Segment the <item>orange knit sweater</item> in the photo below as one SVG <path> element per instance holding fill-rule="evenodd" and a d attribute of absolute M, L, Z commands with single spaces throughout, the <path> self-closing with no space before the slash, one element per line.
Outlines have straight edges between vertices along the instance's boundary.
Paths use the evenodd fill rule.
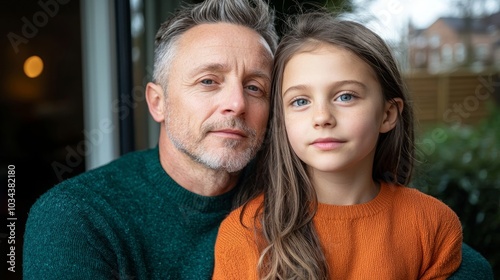
<path fill-rule="evenodd" d="M 459 267 L 461 260 L 462 231 L 460 221 L 454 212 L 442 202 L 415 189 L 382 184 L 379 194 L 370 202 L 356 205 L 340 206 L 320 204 L 314 222 L 328 263 L 330 279 L 446 279 Z M 260 255 L 255 244 L 255 238 L 253 228 L 253 214 L 264 197 L 260 196 L 249 204 L 243 220 L 245 225 L 251 225 L 246 228 L 242 226 L 239 219 L 241 208 L 234 211 L 224 220 L 220 227 L 215 249 L 215 262 L 214 279 L 257 279 L 257 263 Z"/>

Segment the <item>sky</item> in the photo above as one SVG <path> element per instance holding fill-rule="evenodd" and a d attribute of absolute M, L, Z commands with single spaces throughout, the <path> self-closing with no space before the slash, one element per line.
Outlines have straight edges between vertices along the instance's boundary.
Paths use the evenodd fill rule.
<path fill-rule="evenodd" d="M 398 40 L 401 36 L 401 32 L 405 32 L 410 19 L 416 28 L 425 28 L 429 26 L 441 16 L 453 16 L 457 15 L 456 10 L 453 4 L 453 0 L 368 0 L 369 4 L 364 4 L 367 0 L 355 0 L 356 3 L 361 3 L 361 6 L 367 6 L 367 8 L 360 11 L 360 15 L 373 16 L 377 20 L 371 20 L 368 26 L 376 32 L 382 37 L 387 40 Z M 485 0 L 490 3 L 489 10 L 498 10 L 499 7 L 498 0 Z"/>
<path fill-rule="evenodd" d="M 397 40 L 402 32 L 406 29 L 410 19 L 416 28 L 424 28 L 430 26 L 435 20 L 441 16 L 446 16 L 450 14 L 449 0 L 421 0 L 417 1 L 399 0 L 371 0 L 368 5 L 362 4 L 366 9 L 359 10 L 360 16 L 373 17 L 376 19 L 369 21 L 368 26 L 386 40 Z M 358 3 L 365 3 L 366 0 L 357 0 Z"/>

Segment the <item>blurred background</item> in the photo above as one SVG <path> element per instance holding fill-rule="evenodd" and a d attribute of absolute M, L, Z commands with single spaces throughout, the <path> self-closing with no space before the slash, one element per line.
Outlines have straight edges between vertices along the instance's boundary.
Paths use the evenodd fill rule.
<path fill-rule="evenodd" d="M 61 181 L 102 165 L 130 151 L 145 149 L 156 145 L 159 129 L 149 116 L 144 97 L 145 84 L 151 80 L 154 37 L 160 23 L 181 4 L 199 1 L 121 0 L 24 0 L 20 1 L 1 1 L 0 6 L 0 62 L 0 177 L 2 182 L 0 217 L 7 224 L 7 218 L 15 218 L 15 273 L 7 272 L 8 262 L 2 261 L 2 279 L 21 279 L 24 224 L 30 207 L 39 196 Z M 500 277 L 500 6 L 499 0 L 462 0 L 420 1 L 382 0 L 320 1 L 277 0 L 269 2 L 276 10 L 278 32 L 282 31 L 283 23 L 289 15 L 297 12 L 296 3 L 308 2 L 303 7 L 320 5 L 339 12 L 345 17 L 365 24 L 388 42 L 399 62 L 416 108 L 419 162 L 412 186 L 441 199 L 457 213 L 464 227 L 464 241 L 483 255 L 493 266 L 496 278 Z M 0 247 L 3 260 L 10 252 L 10 229 L 3 225 L 0 229 Z M 15 179 L 15 193 L 8 191 L 8 176 Z"/>

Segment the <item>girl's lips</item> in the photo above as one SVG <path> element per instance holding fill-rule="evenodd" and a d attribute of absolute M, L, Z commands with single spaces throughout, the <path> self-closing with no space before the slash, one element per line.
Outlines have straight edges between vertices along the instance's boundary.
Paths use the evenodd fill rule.
<path fill-rule="evenodd" d="M 315 140 L 310 144 L 313 146 L 321 150 L 332 150 L 337 148 L 341 146 L 345 141 L 340 140 L 332 138 L 320 138 Z"/>

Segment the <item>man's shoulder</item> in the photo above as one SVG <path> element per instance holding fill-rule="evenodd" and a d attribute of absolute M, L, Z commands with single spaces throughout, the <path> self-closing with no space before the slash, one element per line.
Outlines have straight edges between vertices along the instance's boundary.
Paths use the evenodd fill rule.
<path fill-rule="evenodd" d="M 482 255 L 467 244 L 462 242 L 462 261 L 458 270 L 448 279 L 452 280 L 473 279 L 489 280 L 493 280 L 494 278 L 492 267 L 489 263 Z"/>
<path fill-rule="evenodd" d="M 101 182 L 116 181 L 128 181 L 130 178 L 146 172 L 145 167 L 155 158 L 151 156 L 155 153 L 155 149 L 132 152 L 124 155 L 108 163 L 64 181 L 59 184 L 65 186 L 84 184 L 87 185 L 95 185 Z"/>
<path fill-rule="evenodd" d="M 47 202 L 61 201 L 74 199 L 78 201 L 85 201 L 89 202 L 107 196 L 111 197 L 116 195 L 120 196 L 134 188 L 139 188 L 138 184 L 145 184 L 145 173 L 147 173 L 145 165 L 150 164 L 147 161 L 154 157 L 155 149 L 132 152 L 110 162 L 104 165 L 88 171 L 63 181 L 51 188 L 37 200 Z"/>
<path fill-rule="evenodd" d="M 159 161 L 157 154 L 158 154 L 158 149 L 150 149 L 144 150 L 131 152 L 124 155 L 108 163 L 96 168 L 83 173 L 75 177 L 77 179 L 86 179 L 87 177 L 106 176 L 116 173 L 123 175 L 122 178 L 126 178 L 128 176 L 138 172 L 144 172 L 147 165 L 154 164 Z"/>

